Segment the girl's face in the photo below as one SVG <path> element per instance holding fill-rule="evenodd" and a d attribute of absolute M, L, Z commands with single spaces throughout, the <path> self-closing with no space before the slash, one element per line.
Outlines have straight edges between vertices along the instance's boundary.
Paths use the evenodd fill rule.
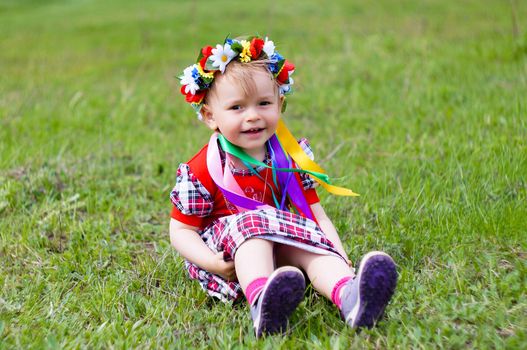
<path fill-rule="evenodd" d="M 283 99 L 278 96 L 276 84 L 266 71 L 255 70 L 251 73 L 254 84 L 254 93 L 248 94 L 234 81 L 227 76 L 217 78 L 214 94 L 210 96 L 207 104 L 201 109 L 204 120 L 211 129 L 218 130 L 227 140 L 243 149 L 246 153 L 261 161 L 265 157 L 265 143 L 275 132 L 280 115 Z"/>

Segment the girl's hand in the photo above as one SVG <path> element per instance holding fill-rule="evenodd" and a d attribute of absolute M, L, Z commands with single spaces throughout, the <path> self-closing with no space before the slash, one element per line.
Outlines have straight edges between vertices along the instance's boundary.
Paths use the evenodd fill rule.
<path fill-rule="evenodd" d="M 213 270 L 212 268 L 210 272 L 214 273 L 221 276 L 228 281 L 235 281 L 237 280 L 234 262 L 232 261 L 224 261 L 223 252 L 219 252 L 214 255 L 212 262 Z"/>

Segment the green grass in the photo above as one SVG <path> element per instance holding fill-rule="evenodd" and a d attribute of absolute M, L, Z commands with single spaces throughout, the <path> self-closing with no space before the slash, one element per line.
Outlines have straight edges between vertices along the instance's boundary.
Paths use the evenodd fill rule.
<path fill-rule="evenodd" d="M 371 348 L 524 348 L 527 343 L 527 52 L 527 5 L 519 1 L 366 1 L 238 2 L 216 1 L 3 1 L 0 9 L 0 348 L 302 348 L 325 349 Z M 400 283 L 385 319 L 377 328 L 357 334 L 341 322 L 335 309 L 319 296 L 311 292 L 292 317 L 290 335 L 255 340 L 246 304 L 233 307 L 209 300 L 186 276 L 183 264 L 168 242 L 169 192 L 174 183 L 176 168 L 208 140 L 209 131 L 196 120 L 178 91 L 177 75 L 196 58 L 200 46 L 220 42 L 226 34 L 248 34 L 256 32 L 270 35 L 284 55 L 297 64 L 295 93 L 290 99 L 285 119 L 295 135 L 309 137 L 320 163 L 343 184 L 363 195 L 355 199 L 331 197 L 321 192 L 322 200 L 354 261 L 370 249 L 383 249 L 393 255 L 399 265 Z"/>

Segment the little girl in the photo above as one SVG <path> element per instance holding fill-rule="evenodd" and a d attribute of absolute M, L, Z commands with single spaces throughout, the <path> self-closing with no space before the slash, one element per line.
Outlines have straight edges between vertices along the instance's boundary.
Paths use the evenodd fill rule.
<path fill-rule="evenodd" d="M 266 38 L 250 37 L 245 40 L 229 38 L 221 45 L 203 47 L 196 63 L 186 68 L 181 79 L 181 91 L 203 121 L 213 132 L 208 144 L 187 162 L 179 165 L 176 184 L 170 195 L 173 206 L 170 224 L 170 242 L 184 258 L 190 277 L 197 280 L 208 294 L 224 301 L 236 300 L 244 293 L 249 304 L 257 337 L 285 331 L 289 317 L 303 298 L 305 287 L 304 272 L 317 291 L 331 300 L 339 309 L 344 320 L 352 327 L 372 327 L 380 318 L 394 291 L 397 278 L 395 264 L 387 254 L 373 251 L 364 256 L 356 275 L 333 225 L 320 204 L 315 188 L 316 181 L 331 192 L 343 195 L 356 195 L 349 190 L 330 185 L 326 174 L 313 160 L 313 155 L 305 138 L 297 143 L 281 120 L 281 113 L 285 107 L 285 96 L 291 89 L 294 66 L 276 51 L 274 43 Z"/>

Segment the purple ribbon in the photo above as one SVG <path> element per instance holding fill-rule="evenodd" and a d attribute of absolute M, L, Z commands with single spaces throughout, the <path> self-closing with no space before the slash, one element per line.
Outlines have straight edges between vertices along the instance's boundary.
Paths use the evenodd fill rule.
<path fill-rule="evenodd" d="M 282 189 L 287 193 L 292 204 L 308 218 L 314 220 L 311 210 L 298 181 L 294 177 L 293 181 L 289 181 L 295 176 L 291 176 L 292 173 L 288 173 L 280 171 L 277 171 L 278 180 Z M 277 167 L 282 168 L 291 168 L 290 160 L 286 156 L 284 151 L 275 133 L 270 139 L 270 145 L 273 151 L 273 155 L 277 164 Z"/>

